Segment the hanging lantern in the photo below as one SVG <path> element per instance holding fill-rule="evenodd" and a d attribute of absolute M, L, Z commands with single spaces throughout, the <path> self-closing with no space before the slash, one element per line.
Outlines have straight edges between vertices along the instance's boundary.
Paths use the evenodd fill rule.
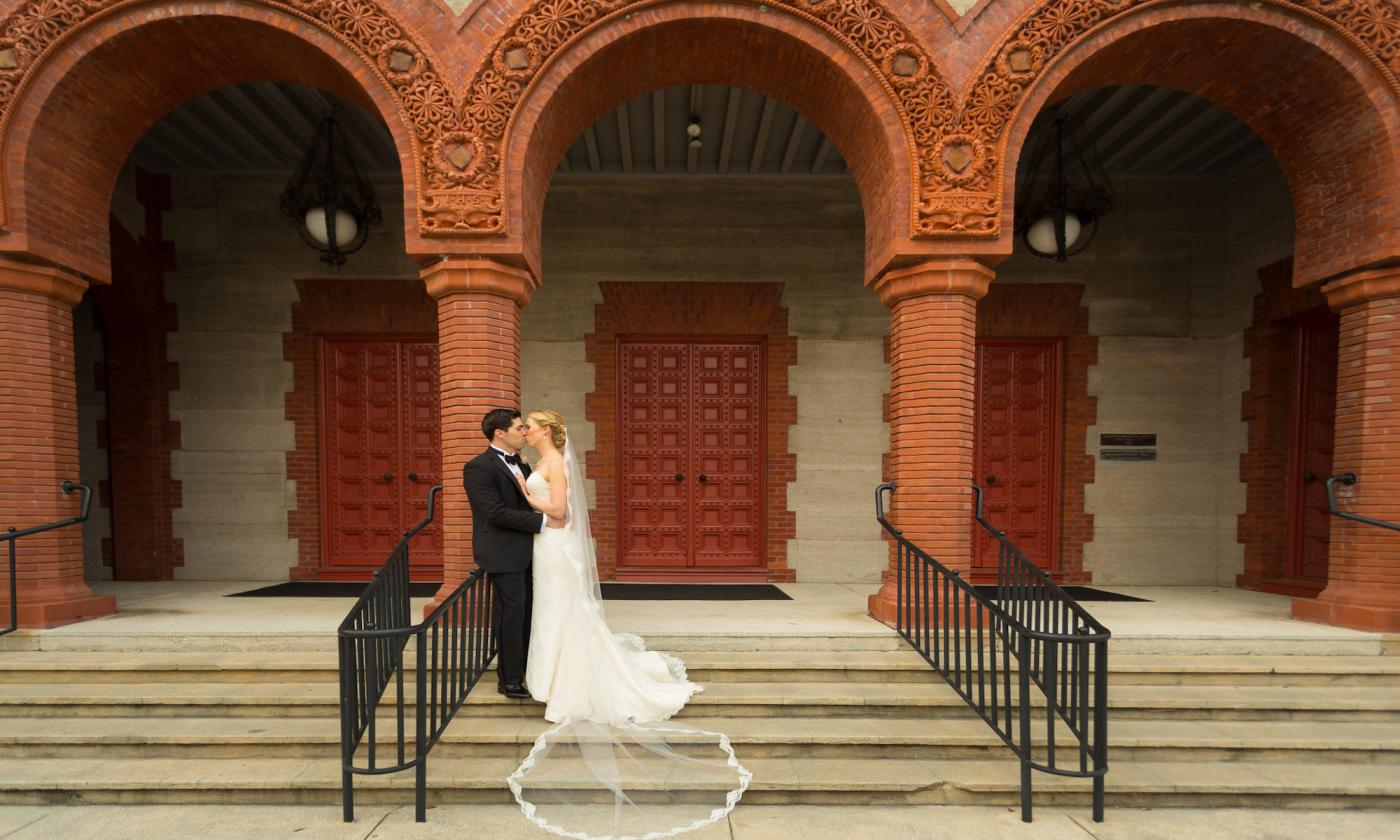
<path fill-rule="evenodd" d="M 280 203 L 283 212 L 295 221 L 302 241 L 321 253 L 321 260 L 331 266 L 343 265 L 347 255 L 356 252 L 364 245 L 370 229 L 383 221 L 371 184 L 361 173 L 352 156 L 333 115 L 327 115 L 320 124 L 311 145 L 296 172 L 282 193 Z"/>
<path fill-rule="evenodd" d="M 1088 148 L 1078 139 L 1067 115 L 1062 112 L 1055 116 L 1051 130 L 1045 133 L 1033 153 L 1028 174 L 1018 182 L 1015 229 L 1031 253 L 1037 256 L 1062 261 L 1085 250 L 1094 238 L 1100 217 L 1112 210 L 1115 201 L 1107 177 Z"/>

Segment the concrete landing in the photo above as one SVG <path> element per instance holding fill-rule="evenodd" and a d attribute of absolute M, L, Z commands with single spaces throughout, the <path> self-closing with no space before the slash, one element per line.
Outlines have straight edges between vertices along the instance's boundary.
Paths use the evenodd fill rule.
<path fill-rule="evenodd" d="M 241 651 L 334 650 L 334 632 L 353 600 L 334 598 L 227 598 L 228 594 L 262 586 L 265 582 L 97 582 L 93 591 L 118 597 L 118 615 L 49 630 L 21 631 L 0 639 L 0 650 L 186 650 Z M 1385 651 L 1388 640 L 1381 635 L 1292 620 L 1287 597 L 1221 587 L 1184 587 L 1112 586 L 1110 590 L 1149 599 L 1145 602 L 1086 602 L 1084 606 L 1113 632 L 1113 654 L 1187 654 L 1376 655 Z M 866 600 L 874 586 L 839 584 L 781 584 L 791 601 L 610 601 L 605 605 L 613 629 L 641 634 L 652 648 L 698 650 L 802 650 L 806 649 L 897 650 L 895 633 L 866 614 Z M 416 613 L 429 602 L 415 600 Z"/>

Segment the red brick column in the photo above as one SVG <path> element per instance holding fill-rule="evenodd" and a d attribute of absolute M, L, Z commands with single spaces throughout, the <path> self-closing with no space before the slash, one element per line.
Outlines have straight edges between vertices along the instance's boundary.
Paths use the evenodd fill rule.
<path fill-rule="evenodd" d="M 1334 473 L 1355 472 L 1359 480 L 1342 506 L 1350 512 L 1390 522 L 1400 522 L 1400 361 L 1400 269 L 1392 268 L 1358 273 L 1322 288 L 1330 306 L 1341 314 L 1334 458 Z M 1292 609 L 1294 617 L 1359 629 L 1388 632 L 1400 631 L 1400 533 L 1334 517 L 1331 521 L 1328 586 L 1316 599 L 1294 599 Z"/>
<path fill-rule="evenodd" d="M 475 569 L 472 553 L 472 520 L 462 484 L 463 466 L 488 445 L 480 429 L 484 414 L 495 407 L 520 408 L 520 346 L 519 309 L 525 305 L 537 283 L 530 272 L 487 258 L 448 258 L 423 270 L 421 274 L 430 295 L 437 300 L 438 314 L 443 494 L 443 585 L 429 610 L 443 599 Z"/>
<path fill-rule="evenodd" d="M 0 259 L 0 310 L 6 322 L 0 336 L 0 529 L 15 528 L 21 530 L 75 516 L 79 511 L 79 494 L 64 495 L 59 486 L 66 480 L 79 480 L 79 450 L 72 310 L 88 286 L 82 278 L 59 269 Z M 50 627 L 115 613 L 115 597 L 94 595 L 84 581 L 81 526 L 73 526 L 27 537 L 19 542 L 17 572 L 20 626 L 33 628 Z M 0 614 L 7 625 L 10 616 L 8 546 L 0 550 Z"/>
<path fill-rule="evenodd" d="M 874 286 L 891 313 L 890 351 L 891 383 L 887 411 L 892 433 L 887 475 L 899 485 L 892 504 L 891 520 L 909 539 L 950 568 L 967 569 L 971 566 L 973 444 L 977 302 L 987 293 L 994 271 L 970 259 L 933 260 L 882 274 Z M 897 613 L 894 555 L 880 591 L 869 598 L 869 611 L 876 619 L 892 624 Z"/>

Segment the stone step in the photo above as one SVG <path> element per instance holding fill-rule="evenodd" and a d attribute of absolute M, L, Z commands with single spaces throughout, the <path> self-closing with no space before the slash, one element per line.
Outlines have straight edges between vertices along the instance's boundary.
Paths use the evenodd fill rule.
<path fill-rule="evenodd" d="M 224 633 L 220 634 L 99 632 L 90 625 L 76 625 L 57 631 L 21 630 L 0 638 L 0 652 L 81 652 L 160 653 L 183 652 L 229 653 L 307 653 L 335 658 L 337 650 L 337 638 L 333 630 L 322 633 Z M 904 643 L 893 630 L 872 621 L 867 632 L 749 634 L 741 632 L 721 634 L 684 635 L 646 634 L 645 639 L 651 649 L 669 651 L 896 651 L 904 649 Z"/>
<path fill-rule="evenodd" d="M 182 652 L 128 653 L 116 656 L 108 652 L 12 652 L 0 657 L 0 684 L 137 682 L 142 684 L 176 682 L 335 682 L 338 662 L 333 655 L 298 652 L 244 653 Z M 1110 685 L 1173 685 L 1400 686 L 1400 657 L 1109 655 Z M 767 682 L 936 682 L 941 679 L 920 656 L 910 651 L 679 651 L 693 679 L 703 683 L 761 680 Z"/>
<path fill-rule="evenodd" d="M 137 759 L 115 762 L 98 759 L 4 759 L 0 761 L 0 804 L 337 804 L 341 795 L 339 762 L 321 759 Z M 1107 775 L 1108 807 L 1152 807 L 1182 805 L 1204 807 L 1393 809 L 1400 806 L 1400 777 L 1363 764 L 1331 764 L 1324 774 L 1308 763 L 1117 762 Z M 742 761 L 755 776 L 744 801 L 754 804 L 965 804 L 1015 806 L 1019 801 L 1019 770 L 1014 759 L 989 760 L 815 759 L 749 758 Z M 476 802 L 507 803 L 512 800 L 503 780 L 517 766 L 515 758 L 433 759 L 428 764 L 428 797 L 434 803 Z M 355 781 L 357 803 L 411 803 L 413 772 L 361 777 Z M 1037 773 L 1032 782 L 1037 804 L 1088 806 L 1090 782 Z"/>
<path fill-rule="evenodd" d="M 335 716 L 338 712 L 337 687 L 334 683 L 293 683 L 281 684 L 185 682 L 148 685 L 125 683 L 10 684 L 0 696 L 0 717 L 169 716 Z M 1400 693 L 1387 687 L 1225 686 L 1126 685 L 1113 687 L 1110 696 L 1111 720 L 1179 718 L 1186 719 L 1400 721 Z M 947 717 L 968 714 L 965 704 L 945 683 L 790 683 L 715 683 L 694 697 L 681 716 L 786 716 Z M 489 682 L 480 684 L 464 706 L 477 716 L 538 717 L 540 704 L 502 698 Z"/>
<path fill-rule="evenodd" d="M 0 734 L 0 758 L 105 758 L 109 759 L 190 758 L 337 758 L 339 754 L 339 720 L 334 718 L 130 718 L 14 718 Z M 1400 764 L 1400 723 L 1127 720 L 1112 724 L 1111 761 L 1230 761 Z M 963 719 L 821 718 L 686 718 L 687 726 L 725 733 L 743 755 L 757 758 L 994 759 L 1005 757 L 1008 749 L 989 727 L 969 715 Z M 541 719 L 458 716 L 434 749 L 434 759 L 503 758 L 523 759 L 537 736 L 549 725 Z M 381 719 L 377 745 L 381 759 L 393 746 L 394 720 Z M 410 737 L 414 727 L 410 716 L 406 726 Z M 1060 745 L 1072 743 L 1062 731 Z"/>

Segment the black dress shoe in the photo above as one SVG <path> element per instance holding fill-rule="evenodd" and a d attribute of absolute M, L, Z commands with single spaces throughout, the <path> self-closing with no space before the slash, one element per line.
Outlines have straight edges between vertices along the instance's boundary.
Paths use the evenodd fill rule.
<path fill-rule="evenodd" d="M 497 688 L 498 693 L 513 699 L 531 699 L 531 695 L 522 684 L 518 683 L 511 684 L 505 683 L 498 683 Z"/>

